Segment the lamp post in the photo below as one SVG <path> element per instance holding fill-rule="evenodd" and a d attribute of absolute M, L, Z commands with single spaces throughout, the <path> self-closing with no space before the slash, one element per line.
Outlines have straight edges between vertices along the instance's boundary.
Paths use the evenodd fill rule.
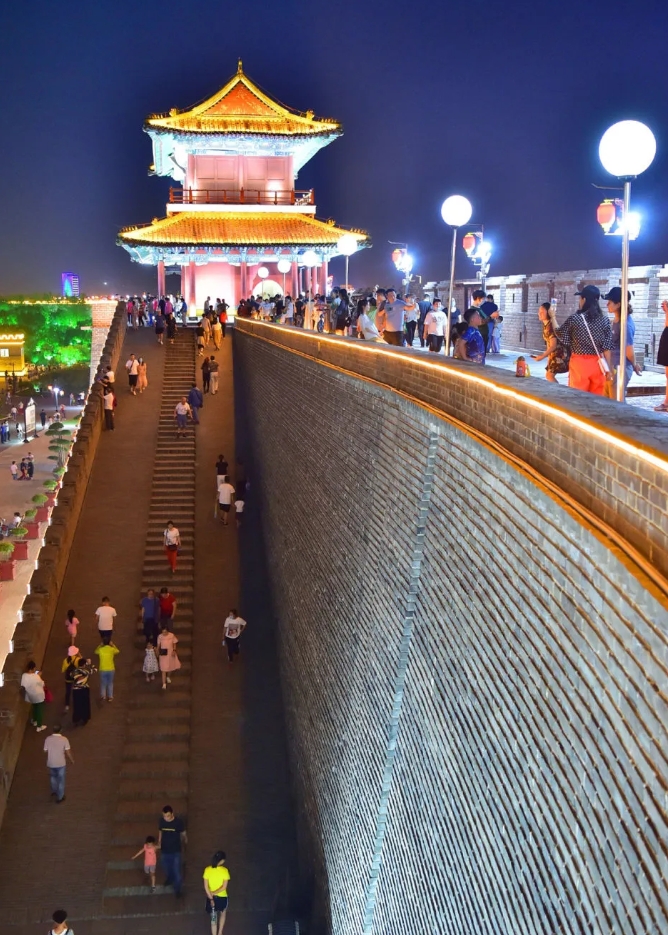
<path fill-rule="evenodd" d="M 624 184 L 621 277 L 620 346 L 620 357 L 617 381 L 617 400 L 622 403 L 625 399 L 625 373 L 628 307 L 628 283 L 629 247 L 631 219 L 630 212 L 631 180 L 641 174 L 652 164 L 656 151 L 656 141 L 651 130 L 639 121 L 628 120 L 615 123 L 604 133 L 599 145 L 599 158 L 606 171 L 622 180 Z"/>
<path fill-rule="evenodd" d="M 63 391 L 56 386 L 49 386 L 48 388 L 52 391 L 54 396 L 56 412 L 58 409 L 58 402 L 59 396 Z"/>
<path fill-rule="evenodd" d="M 347 292 L 348 290 L 349 268 L 349 259 L 357 250 L 357 239 L 351 234 L 345 234 L 337 241 L 337 251 L 345 256 L 345 286 Z"/>
<path fill-rule="evenodd" d="M 469 222 L 472 214 L 472 205 L 466 198 L 460 195 L 452 195 L 445 200 L 441 207 L 441 216 L 444 222 L 451 227 L 453 231 L 451 251 L 450 269 L 445 348 L 446 356 L 449 355 L 450 343 L 452 308 L 452 299 L 454 290 L 456 245 L 457 235 L 459 227 Z"/>
<path fill-rule="evenodd" d="M 301 255 L 301 261 L 307 269 L 306 279 L 307 277 L 307 290 L 313 295 L 314 290 L 313 287 L 311 269 L 320 264 L 320 259 L 313 249 L 308 249 Z"/>
<path fill-rule="evenodd" d="M 283 275 L 283 294 L 285 297 L 286 287 L 286 274 L 291 270 L 292 264 L 287 259 L 282 259 L 278 261 L 277 267 L 278 271 Z"/>

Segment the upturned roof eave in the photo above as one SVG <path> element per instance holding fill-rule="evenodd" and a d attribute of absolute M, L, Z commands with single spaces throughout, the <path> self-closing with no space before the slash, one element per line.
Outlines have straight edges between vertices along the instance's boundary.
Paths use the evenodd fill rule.
<path fill-rule="evenodd" d="M 237 139 L 247 137 L 254 139 L 263 138 L 279 138 L 287 140 L 308 141 L 317 138 L 337 138 L 343 135 L 343 129 L 340 124 L 310 132 L 282 132 L 278 130 L 270 132 L 266 130 L 216 130 L 173 127 L 156 124 L 149 122 L 153 118 L 148 118 L 143 125 L 144 132 L 156 135 L 200 138 L 205 137 L 228 137 Z"/>

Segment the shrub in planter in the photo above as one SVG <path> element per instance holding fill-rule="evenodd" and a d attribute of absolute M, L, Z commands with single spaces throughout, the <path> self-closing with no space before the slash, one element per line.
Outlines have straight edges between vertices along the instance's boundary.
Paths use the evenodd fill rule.
<path fill-rule="evenodd" d="M 0 541 L 0 581 L 9 581 L 14 580 L 15 574 L 16 563 L 13 559 L 13 555 L 15 547 L 15 543 L 5 540 Z"/>
<path fill-rule="evenodd" d="M 26 537 L 28 533 L 28 529 L 24 526 L 20 526 L 10 530 L 10 536 L 14 538 L 15 542 L 13 557 L 19 560 L 28 560 L 28 544 Z"/>
<path fill-rule="evenodd" d="M 37 509 L 30 509 L 24 515 L 24 520 L 27 531 L 27 536 L 25 537 L 29 540 L 34 540 L 39 538 L 39 521 L 37 517 Z"/>
<path fill-rule="evenodd" d="M 48 480 L 43 482 L 44 488 L 51 493 L 55 493 L 58 486 L 58 480 Z"/>
<path fill-rule="evenodd" d="M 32 502 L 36 504 L 36 520 L 39 522 L 44 522 L 48 521 L 49 515 L 48 498 L 46 494 L 40 494 L 33 495 Z"/>
<path fill-rule="evenodd" d="M 2 540 L 0 543 L 0 563 L 10 560 L 14 551 L 15 547 L 15 543 L 7 540 Z"/>

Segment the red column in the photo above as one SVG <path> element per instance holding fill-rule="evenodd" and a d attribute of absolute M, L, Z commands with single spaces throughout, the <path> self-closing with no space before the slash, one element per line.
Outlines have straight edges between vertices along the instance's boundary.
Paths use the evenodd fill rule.
<path fill-rule="evenodd" d="M 306 291 L 312 293 L 312 286 L 311 267 L 305 267 L 305 287 Z"/>
<path fill-rule="evenodd" d="M 248 284 L 247 269 L 247 265 L 246 261 L 242 261 L 240 265 L 240 282 L 241 298 L 247 298 Z"/>
<path fill-rule="evenodd" d="M 323 260 L 321 267 L 321 278 L 322 282 L 320 291 L 326 298 L 327 290 L 328 266 L 327 260 Z"/>
<path fill-rule="evenodd" d="M 293 299 L 296 299 L 299 295 L 300 290 L 299 287 L 299 276 L 298 265 L 296 261 L 293 261 L 291 270 L 292 292 Z"/>
<path fill-rule="evenodd" d="M 165 277 L 165 265 L 163 260 L 159 260 L 157 265 L 158 283 L 158 294 L 160 297 L 166 294 Z"/>
<path fill-rule="evenodd" d="M 181 284 L 180 291 L 183 298 L 187 301 L 187 297 L 189 293 L 188 286 L 188 265 L 181 265 Z"/>
<path fill-rule="evenodd" d="M 188 305 L 189 313 L 194 314 L 196 311 L 196 291 L 195 284 L 196 286 L 195 274 L 195 263 L 192 259 L 189 263 L 188 292 Z"/>

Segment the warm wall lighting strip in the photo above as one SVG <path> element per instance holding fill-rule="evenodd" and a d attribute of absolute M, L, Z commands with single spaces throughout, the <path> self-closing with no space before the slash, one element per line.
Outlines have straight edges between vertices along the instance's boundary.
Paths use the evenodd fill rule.
<path fill-rule="evenodd" d="M 638 458 L 668 474 L 668 458 L 662 457 L 635 444 L 609 431 L 599 427 L 589 420 L 577 416 L 553 404 L 549 404 L 500 385 L 489 379 L 473 373 L 464 372 L 457 367 L 448 367 L 417 356 L 410 356 L 410 363 L 471 383 L 482 386 L 498 395 L 519 401 L 529 407 L 561 420 L 629 454 Z M 389 345 L 385 348 L 372 343 L 359 341 L 350 349 L 357 353 L 370 353 L 398 355 L 393 353 Z M 334 336 L 316 335 L 300 332 L 299 337 L 312 341 L 337 340 Z M 253 320 L 253 327 L 259 325 L 268 329 L 278 328 L 283 332 L 294 333 L 294 329 Z M 287 350 L 299 352 L 300 349 L 266 338 L 272 343 Z M 314 356 L 316 362 L 329 363 Z M 388 384 L 384 384 L 401 392 L 398 388 Z M 354 376 L 365 376 L 351 371 Z"/>
<path fill-rule="evenodd" d="M 619 548 L 654 585 L 659 593 L 657 597 L 668 607 L 668 580 L 630 543 L 606 523 L 530 465 L 476 428 L 420 399 L 386 383 L 351 370 L 346 370 L 338 365 L 309 355 L 298 349 L 263 336 L 259 339 L 281 349 L 304 357 L 322 365 L 376 385 L 390 388 L 399 395 L 428 410 L 436 417 L 443 419 L 469 435 L 529 477 L 531 481 L 544 490 L 546 494 L 574 512 L 586 523 L 593 527 L 605 538 Z M 581 422 L 563 410 L 529 399 L 522 395 L 475 376 L 456 372 L 459 376 L 501 391 L 505 394 L 524 401 L 534 402 L 548 413 L 566 417 L 573 425 L 593 430 L 603 438 L 617 444 L 624 441 L 586 422 Z M 363 347 L 359 351 L 384 353 L 383 348 Z M 433 369 L 443 370 L 438 366 L 418 358 L 418 362 Z M 657 458 L 663 470 L 668 471 L 668 463 Z M 310 340 L 321 340 L 322 336 L 307 335 Z M 637 448 L 639 454 L 652 454 Z M 629 443 L 628 449 L 635 450 Z"/>

